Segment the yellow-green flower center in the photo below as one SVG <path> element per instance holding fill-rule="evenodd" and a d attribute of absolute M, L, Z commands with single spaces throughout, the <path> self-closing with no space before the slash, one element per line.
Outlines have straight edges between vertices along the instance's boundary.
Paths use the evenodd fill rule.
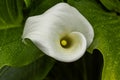
<path fill-rule="evenodd" d="M 63 37 L 60 41 L 60 45 L 64 48 L 70 48 L 72 45 L 72 41 L 73 43 L 72 39 L 68 36 Z"/>
<path fill-rule="evenodd" d="M 60 44 L 61 42 L 61 46 L 67 46 L 68 43 L 67 40 L 61 40 Z"/>

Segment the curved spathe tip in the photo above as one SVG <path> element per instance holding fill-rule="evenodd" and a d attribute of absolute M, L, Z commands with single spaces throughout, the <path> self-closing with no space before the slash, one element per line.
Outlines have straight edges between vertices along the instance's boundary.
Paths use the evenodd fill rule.
<path fill-rule="evenodd" d="M 86 39 L 82 33 L 78 32 L 71 32 L 70 34 L 65 37 L 70 39 L 67 40 L 66 38 L 67 43 L 68 41 L 68 46 L 64 47 L 66 46 L 62 47 L 64 46 L 60 46 L 62 45 L 60 44 L 56 46 L 56 50 L 52 50 L 51 48 L 51 56 L 57 60 L 64 62 L 72 62 L 77 60 L 84 55 L 85 51 L 86 51 L 87 45 Z M 63 40 L 65 40 L 64 38 Z M 55 49 L 54 47 L 53 49 Z M 56 54 L 53 54 L 54 53 Z"/>

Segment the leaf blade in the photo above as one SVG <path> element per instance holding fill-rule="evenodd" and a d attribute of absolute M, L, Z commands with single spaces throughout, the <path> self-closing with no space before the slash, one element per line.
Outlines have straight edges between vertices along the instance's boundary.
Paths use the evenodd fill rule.
<path fill-rule="evenodd" d="M 120 32 L 119 34 L 120 26 L 120 15 L 119 17 L 116 13 L 108 12 L 102 7 L 100 3 L 95 0 L 90 0 L 92 1 L 86 0 L 75 1 L 73 0 L 69 0 L 68 2 L 73 6 L 77 8 L 90 22 L 93 25 L 95 33 L 95 37 L 93 43 L 88 50 L 88 51 L 92 52 L 95 49 L 101 50 L 99 51 L 103 54 L 104 60 L 104 65 L 102 75 L 102 80 L 116 80 L 120 79 L 119 72 L 120 72 L 119 65 L 120 67 L 120 63 L 119 59 L 120 53 L 119 54 L 120 50 L 119 46 L 120 44 Z"/>

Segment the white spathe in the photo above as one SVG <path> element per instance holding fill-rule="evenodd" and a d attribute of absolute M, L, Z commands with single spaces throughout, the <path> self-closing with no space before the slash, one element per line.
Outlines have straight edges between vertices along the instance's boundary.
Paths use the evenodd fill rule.
<path fill-rule="evenodd" d="M 25 37 L 26 38 L 30 39 L 37 47 L 47 55 L 57 60 L 65 62 L 72 62 L 77 60 L 81 57 L 82 57 L 86 50 L 92 42 L 93 41 L 94 33 L 93 29 L 91 25 L 79 11 L 73 7 L 66 3 L 59 3 L 49 9 L 44 13 L 40 15 L 34 16 L 28 18 L 25 24 L 25 26 L 22 37 L 24 41 Z M 61 40 L 64 39 L 66 40 L 65 44 L 61 44 Z M 63 47 L 62 45 L 66 45 L 68 47 Z"/>

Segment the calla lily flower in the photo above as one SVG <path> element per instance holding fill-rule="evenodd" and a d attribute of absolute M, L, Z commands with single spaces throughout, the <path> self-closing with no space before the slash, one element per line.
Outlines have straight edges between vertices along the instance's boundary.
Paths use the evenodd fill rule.
<path fill-rule="evenodd" d="M 59 61 L 66 62 L 72 62 L 77 60 L 83 56 L 87 48 L 89 47 L 93 40 L 94 34 L 94 33 L 93 29 L 91 25 L 83 15 L 75 8 L 66 3 L 59 3 L 57 4 L 51 8 L 47 10 L 47 11 L 40 15 L 29 17 L 26 21 L 22 37 L 23 39 L 23 40 L 27 38 L 31 40 L 39 49 L 47 55 Z"/>

